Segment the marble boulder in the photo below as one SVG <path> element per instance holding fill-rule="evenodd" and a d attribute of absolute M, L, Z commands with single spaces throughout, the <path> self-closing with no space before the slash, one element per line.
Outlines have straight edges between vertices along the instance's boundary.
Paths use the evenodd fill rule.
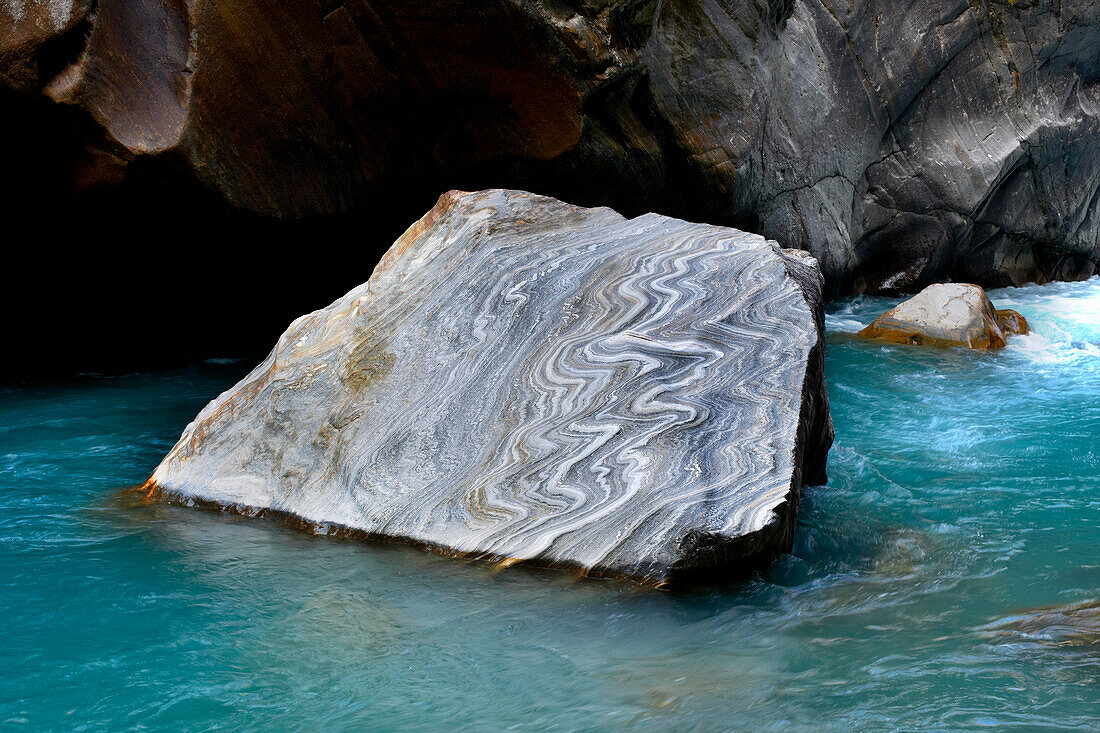
<path fill-rule="evenodd" d="M 977 349 L 1004 349 L 1007 336 L 1029 333 L 1029 327 L 1025 318 L 1014 310 L 997 310 L 981 287 L 972 284 L 947 283 L 932 285 L 882 315 L 858 334 L 862 337 L 900 343 L 946 347 L 961 346 Z"/>
<path fill-rule="evenodd" d="M 607 208 L 581 208 L 529 193 L 495 190 L 476 193 L 451 192 L 395 242 L 367 282 L 325 308 L 296 319 L 261 365 L 201 411 L 144 486 L 151 497 L 283 517 L 322 532 L 410 542 L 450 554 L 502 562 L 565 567 L 590 575 L 627 578 L 658 587 L 741 575 L 761 567 L 790 548 L 801 487 L 822 482 L 832 429 L 823 371 L 822 275 L 812 256 L 739 231 L 648 214 L 630 220 Z"/>

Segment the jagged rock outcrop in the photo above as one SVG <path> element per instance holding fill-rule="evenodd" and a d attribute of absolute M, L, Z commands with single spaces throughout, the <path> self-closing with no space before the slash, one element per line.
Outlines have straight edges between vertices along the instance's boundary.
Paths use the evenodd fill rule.
<path fill-rule="evenodd" d="M 947 283 L 932 285 L 883 314 L 859 333 L 861 337 L 899 343 L 942 347 L 963 346 L 975 349 L 1000 349 L 1005 347 L 1008 336 L 1030 333 L 1025 317 L 1013 310 L 997 310 L 981 287 L 969 284 Z"/>
<path fill-rule="evenodd" d="M 0 5 L 0 78 L 11 88 L 41 93 L 90 117 L 94 165 L 80 164 L 109 183 L 136 161 L 153 156 L 190 175 L 234 206 L 270 217 L 295 218 L 367 209 L 386 217 L 391 194 L 435 195 L 451 186 L 515 185 L 635 213 L 651 210 L 758 231 L 786 245 L 810 251 L 822 263 L 829 293 L 913 291 L 944 278 L 993 285 L 1090 276 L 1100 261 L 1100 4 L 1021 0 L 662 0 L 289 0 L 275 4 L 253 0 L 5 0 Z"/>
<path fill-rule="evenodd" d="M 449 193 L 393 245 L 367 282 L 328 307 L 295 320 L 263 364 L 203 409 L 145 486 L 162 497 L 287 516 L 324 531 L 411 541 L 447 552 L 514 563 L 570 567 L 589 574 L 628 577 L 656 586 L 747 573 L 789 549 L 801 486 L 822 482 L 832 431 L 823 372 L 822 277 L 815 261 L 802 251 L 785 250 L 757 235 L 650 214 L 629 220 L 607 208 L 583 209 L 525 192 Z"/>

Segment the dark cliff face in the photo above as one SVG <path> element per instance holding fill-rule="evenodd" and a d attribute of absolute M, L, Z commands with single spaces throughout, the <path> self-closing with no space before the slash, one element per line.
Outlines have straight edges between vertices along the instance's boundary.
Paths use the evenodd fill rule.
<path fill-rule="evenodd" d="M 723 208 L 725 189 L 740 192 L 733 205 L 759 216 L 761 231 L 789 245 L 808 249 L 821 259 L 834 293 L 909 290 L 949 277 L 993 285 L 1089 275 L 1100 259 L 1095 199 L 1100 178 L 1100 6 L 1093 4 L 1002 2 L 808 2 L 795 3 L 784 21 L 744 27 L 750 7 L 731 13 L 729 3 L 670 3 L 663 12 L 645 55 L 665 119 L 678 120 L 678 150 L 690 150 L 698 187 L 710 194 L 699 213 Z"/>
<path fill-rule="evenodd" d="M 0 5 L 0 77 L 10 181 L 21 195 L 5 197 L 8 221 L 65 217 L 50 243 L 59 253 L 87 257 L 88 241 L 108 236 L 101 253 L 135 260 L 135 278 L 182 294 L 204 286 L 204 306 L 233 320 L 246 292 L 280 267 L 271 261 L 311 243 L 352 274 L 326 276 L 317 260 L 273 309 L 281 321 L 253 321 L 268 342 L 285 324 L 284 314 L 323 304 L 361 278 L 382 248 L 445 189 L 509 186 L 547 193 L 584 205 L 607 204 L 629 215 L 651 211 L 748 229 L 813 253 L 822 263 L 829 293 L 911 291 L 947 277 L 987 285 L 1088 277 L 1100 264 L 1098 194 L 1100 183 L 1100 4 L 995 0 L 858 0 L 347 0 L 213 3 L 209 0 L 11 0 Z M 80 277 L 102 276 L 94 261 Z"/>

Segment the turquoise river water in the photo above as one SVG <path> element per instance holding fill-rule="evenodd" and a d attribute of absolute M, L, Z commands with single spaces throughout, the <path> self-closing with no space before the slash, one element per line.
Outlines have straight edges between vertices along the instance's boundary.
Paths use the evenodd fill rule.
<path fill-rule="evenodd" d="M 762 577 L 737 586 L 671 594 L 549 571 L 501 570 L 405 548 L 313 537 L 269 521 L 248 520 L 200 510 L 145 505 L 118 488 L 141 482 L 204 403 L 245 373 L 245 364 L 211 364 L 188 370 L 0 388 L 0 730 L 662 730 L 1099 729 L 1100 719 L 1100 612 L 1089 606 L 1100 594 L 1100 277 L 1084 282 L 992 291 L 995 303 L 1024 312 L 1036 330 L 998 354 L 888 346 L 856 340 L 851 335 L 896 301 L 864 297 L 830 306 L 828 374 L 836 432 L 827 486 L 805 492 L 795 549 Z M 1042 609 L 1077 604 L 1056 617 Z"/>

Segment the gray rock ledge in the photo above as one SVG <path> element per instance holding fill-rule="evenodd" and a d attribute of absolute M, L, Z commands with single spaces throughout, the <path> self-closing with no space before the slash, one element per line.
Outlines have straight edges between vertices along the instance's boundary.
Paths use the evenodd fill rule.
<path fill-rule="evenodd" d="M 628 578 L 659 587 L 745 575 L 790 549 L 801 487 L 822 482 L 832 430 L 823 371 L 822 275 L 812 256 L 739 231 L 650 214 L 628 220 L 608 208 L 587 209 L 519 191 L 494 190 L 475 193 L 449 192 L 394 244 L 367 282 L 323 309 L 295 320 L 260 366 L 202 410 L 145 484 L 150 496 L 254 514 L 277 514 L 318 531 L 412 542 L 446 553 L 514 564 L 567 567 L 588 575 Z"/>

